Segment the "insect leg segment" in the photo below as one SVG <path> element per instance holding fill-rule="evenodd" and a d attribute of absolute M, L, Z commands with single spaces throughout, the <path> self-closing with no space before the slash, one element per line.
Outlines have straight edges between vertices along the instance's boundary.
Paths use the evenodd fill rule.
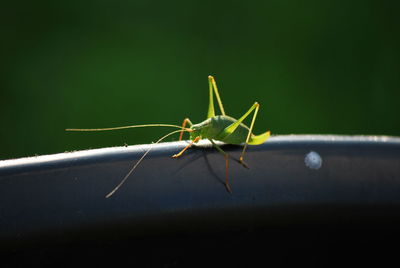
<path fill-rule="evenodd" d="M 253 109 L 255 109 L 251 124 L 249 130 L 246 140 L 243 150 L 239 159 L 242 164 L 242 165 L 247 166 L 243 160 L 244 155 L 251 136 L 252 134 L 253 129 L 254 125 L 258 112 L 259 108 L 259 104 L 257 102 L 251 107 L 256 107 Z M 251 111 L 252 109 L 248 110 Z"/>
<path fill-rule="evenodd" d="M 197 137 L 192 141 L 181 151 L 177 154 L 173 155 L 172 158 L 176 158 L 180 157 L 183 153 L 195 143 L 199 141 L 200 140 L 200 136 Z"/>
<path fill-rule="evenodd" d="M 213 86 L 212 82 L 213 78 L 212 76 L 209 76 L 209 105 L 208 109 L 207 118 L 210 118 L 215 116 L 214 104 L 213 99 Z"/>
<path fill-rule="evenodd" d="M 259 105 L 256 101 L 252 106 L 243 116 L 233 123 L 224 129 L 218 137 L 218 140 L 224 141 L 224 139 L 234 132 L 237 128 L 250 114 L 254 110 L 255 110 L 248 134 L 245 141 L 245 145 L 241 155 L 239 159 L 240 163 L 245 167 L 248 168 L 247 164 L 243 161 L 243 157 L 249 141 L 252 134 L 252 129 L 253 131 L 254 123 L 259 109 Z"/>
<path fill-rule="evenodd" d="M 226 174 L 225 185 L 228 192 L 232 194 L 232 191 L 228 181 L 229 174 L 228 176 L 229 168 L 229 156 L 227 155 L 225 155 L 226 169 Z"/>
<path fill-rule="evenodd" d="M 228 175 L 229 167 L 229 157 L 232 157 L 229 154 L 222 150 L 222 148 L 215 143 L 212 139 L 209 139 L 210 141 L 213 145 L 220 153 L 224 155 L 225 159 L 226 167 L 225 186 L 228 192 L 231 193 L 232 193 L 232 191 L 229 182 L 229 173 Z M 239 162 L 239 161 L 233 158 L 232 159 Z"/>
<path fill-rule="evenodd" d="M 185 118 L 183 121 L 182 126 L 182 130 L 180 134 L 179 141 L 181 141 L 183 137 L 183 133 L 185 132 L 184 129 L 186 129 L 186 124 L 189 124 L 190 128 L 193 125 L 189 118 Z"/>
<path fill-rule="evenodd" d="M 240 162 L 241 161 L 233 157 L 229 154 L 224 151 L 223 150 L 221 147 L 216 144 L 213 140 L 209 139 L 210 141 L 213 145 L 219 152 L 225 156 L 227 155 L 230 158 L 240 164 L 243 164 Z M 247 168 L 249 167 L 245 166 L 243 167 Z"/>
<path fill-rule="evenodd" d="M 215 116 L 215 112 L 213 98 L 213 92 L 215 92 L 216 98 L 222 115 L 225 115 L 224 107 L 223 106 L 218 90 L 215 80 L 213 76 L 209 75 L 208 77 L 209 83 L 209 106 L 208 111 L 207 118 L 210 118 Z"/>

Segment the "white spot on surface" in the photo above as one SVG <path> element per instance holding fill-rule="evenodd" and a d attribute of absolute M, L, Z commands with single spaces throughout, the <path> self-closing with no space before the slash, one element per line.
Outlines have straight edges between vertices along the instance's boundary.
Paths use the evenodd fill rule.
<path fill-rule="evenodd" d="M 304 160 L 307 167 L 308 167 L 311 169 L 318 169 L 321 167 L 322 163 L 322 159 L 320 155 L 317 152 L 311 151 L 305 156 L 305 160 Z"/>

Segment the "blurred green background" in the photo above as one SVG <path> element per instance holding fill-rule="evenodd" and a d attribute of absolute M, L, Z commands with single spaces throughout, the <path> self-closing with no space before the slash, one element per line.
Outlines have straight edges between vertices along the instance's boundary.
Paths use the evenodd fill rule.
<path fill-rule="evenodd" d="M 1 6 L 0 114 L 1 121 L 0 144 L 1 159 L 128 144 L 150 143 L 171 129 L 154 128 L 92 133 L 65 133 L 64 128 L 95 128 L 147 123 L 169 123 L 180 124 L 184 117 L 190 117 L 194 123 L 205 119 L 208 105 L 208 91 L 207 76 L 212 73 L 216 78 L 227 114 L 239 118 L 256 100 L 262 105 L 255 128 L 255 134 L 270 129 L 273 134 L 357 134 L 400 135 L 399 104 L 400 68 L 399 9 L 398 1 L 367 0 L 345 1 L 292 0 L 256 1 L 44 1 L 16 1 Z"/>

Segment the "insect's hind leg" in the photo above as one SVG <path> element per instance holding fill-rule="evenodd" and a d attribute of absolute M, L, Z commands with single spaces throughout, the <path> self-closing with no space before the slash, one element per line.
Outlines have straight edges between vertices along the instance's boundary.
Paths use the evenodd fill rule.
<path fill-rule="evenodd" d="M 243 116 L 227 127 L 219 134 L 218 139 L 219 140 L 223 141 L 226 137 L 233 133 L 237 128 L 251 113 L 254 109 L 254 113 L 250 127 L 246 138 L 244 148 L 241 155 L 239 159 L 239 163 L 243 165 L 246 168 L 248 168 L 247 164 L 244 162 L 243 157 L 248 144 L 251 136 L 254 125 L 255 120 L 259 109 L 259 105 L 256 101 L 251 107 Z"/>
<path fill-rule="evenodd" d="M 208 77 L 209 83 L 209 106 L 207 116 L 207 118 L 210 118 L 215 116 L 215 112 L 213 98 L 213 93 L 214 91 L 220 110 L 222 115 L 225 115 L 225 111 L 221 100 L 217 86 L 215 80 L 213 76 L 209 75 Z"/>
<path fill-rule="evenodd" d="M 239 160 L 242 165 L 248 168 L 247 164 L 243 160 L 245 152 L 251 136 L 252 134 L 253 129 L 256 118 L 258 113 L 259 107 L 260 106 L 257 102 L 252 106 L 255 107 L 255 108 L 253 116 L 249 130 L 246 140 L 245 144 L 240 157 Z"/>
<path fill-rule="evenodd" d="M 180 133 L 179 141 L 181 141 L 183 137 L 183 133 L 186 131 L 183 130 L 186 126 L 186 124 L 189 124 L 190 128 L 193 125 L 189 118 L 185 118 L 183 121 L 182 125 L 182 131 Z"/>

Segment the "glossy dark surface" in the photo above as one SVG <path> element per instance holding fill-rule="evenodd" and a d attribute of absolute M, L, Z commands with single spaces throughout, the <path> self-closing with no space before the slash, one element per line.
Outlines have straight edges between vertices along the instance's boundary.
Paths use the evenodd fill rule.
<path fill-rule="evenodd" d="M 213 252 L 223 264 L 226 255 L 242 246 L 245 252 L 264 240 L 269 251 L 277 243 L 296 251 L 299 238 L 309 249 L 322 253 L 311 240 L 323 244 L 343 234 L 354 239 L 355 246 L 363 246 L 365 240 L 381 231 L 390 233 L 389 237 L 394 237 L 396 227 L 400 222 L 400 138 L 386 137 L 311 136 L 275 136 L 261 146 L 250 146 L 245 159 L 251 169 L 246 169 L 235 162 L 231 162 L 229 171 L 233 194 L 229 194 L 224 187 L 225 167 L 224 157 L 206 144 L 189 150 L 179 159 L 171 159 L 172 155 L 184 147 L 186 142 L 165 143 L 156 145 L 148 156 L 120 189 L 110 198 L 106 200 L 105 195 L 115 187 L 133 164 L 150 145 L 109 148 L 5 161 L 0 162 L 0 236 L 1 246 L 6 252 L 15 250 L 36 260 L 37 254 L 27 253 L 33 245 L 44 250 L 44 259 L 48 258 L 45 248 L 50 250 L 48 254 L 60 257 L 62 252 L 69 251 L 79 255 L 83 248 L 89 248 L 95 252 L 106 252 L 111 259 L 120 251 L 139 259 L 149 253 L 157 255 L 173 250 L 166 256 L 174 256 L 178 262 L 182 261 L 181 253 L 191 248 L 221 250 L 222 256 Z M 310 152 L 320 157 L 320 166 L 304 162 Z M 239 157 L 242 147 L 229 145 L 222 147 L 234 156 Z M 195 251 L 183 256 L 195 257 Z M 137 251 L 129 252 L 130 246 Z M 8 259 L 14 255 L 6 254 Z M 376 236 L 381 239 L 386 236 Z"/>

